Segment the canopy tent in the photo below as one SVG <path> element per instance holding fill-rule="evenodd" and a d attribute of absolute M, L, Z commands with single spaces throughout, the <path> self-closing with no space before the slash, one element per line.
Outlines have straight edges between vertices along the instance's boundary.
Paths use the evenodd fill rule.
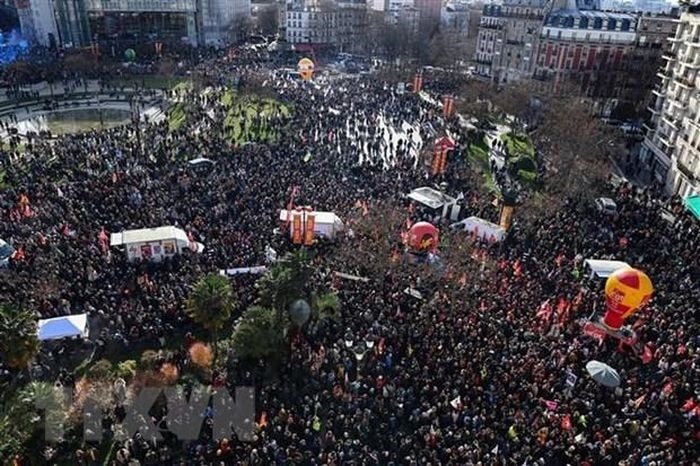
<path fill-rule="evenodd" d="M 694 215 L 697 220 L 700 220 L 700 194 L 689 196 L 685 198 L 684 203 L 687 209 Z"/>
<path fill-rule="evenodd" d="M 583 264 L 590 270 L 590 278 L 608 278 L 614 271 L 624 268 L 632 268 L 628 263 L 620 261 L 608 260 L 586 259 Z"/>
<path fill-rule="evenodd" d="M 39 320 L 38 325 L 38 337 L 40 341 L 60 339 L 71 337 L 76 337 L 86 338 L 88 334 L 87 314 L 72 315 Z"/>

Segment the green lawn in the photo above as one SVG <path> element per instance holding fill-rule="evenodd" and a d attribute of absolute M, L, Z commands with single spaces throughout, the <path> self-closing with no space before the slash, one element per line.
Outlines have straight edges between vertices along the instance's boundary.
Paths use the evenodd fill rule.
<path fill-rule="evenodd" d="M 501 139 L 506 145 L 508 151 L 509 157 L 516 157 L 520 155 L 525 155 L 535 159 L 535 148 L 529 136 L 521 133 L 510 132 L 501 135 Z"/>
<path fill-rule="evenodd" d="M 467 161 L 475 170 L 482 173 L 484 183 L 484 187 L 487 191 L 497 195 L 501 192 L 492 176 L 489 159 L 489 148 L 484 138 L 480 140 L 480 141 L 470 144 L 467 155 Z"/>
<path fill-rule="evenodd" d="M 238 100 L 232 91 L 227 91 L 222 98 L 222 102 L 228 109 L 224 124 L 226 134 L 231 143 L 239 145 L 249 142 L 255 142 L 268 143 L 276 140 L 279 128 L 274 128 L 263 120 L 259 126 L 254 126 L 253 120 L 258 117 L 271 117 L 278 115 L 285 119 L 290 118 L 291 112 L 288 106 L 273 99 L 252 97 L 247 96 Z"/>
<path fill-rule="evenodd" d="M 533 143 L 527 134 L 511 132 L 501 135 L 501 140 L 506 144 L 508 156 L 507 162 L 510 170 L 524 185 L 533 185 L 537 179 L 537 175 L 536 152 Z"/>
<path fill-rule="evenodd" d="M 169 111 L 168 121 L 169 125 L 169 131 L 172 132 L 177 131 L 184 123 L 187 117 L 185 105 L 184 103 L 176 103 Z"/>

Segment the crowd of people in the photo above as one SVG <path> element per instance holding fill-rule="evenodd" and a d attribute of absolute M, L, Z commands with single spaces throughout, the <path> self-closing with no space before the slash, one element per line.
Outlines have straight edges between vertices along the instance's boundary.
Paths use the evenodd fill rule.
<path fill-rule="evenodd" d="M 382 275 L 333 283 L 342 304 L 341 322 L 315 327 L 294 343 L 290 360 L 280 367 L 277 381 L 263 380 L 263 372 L 243 365 L 216 376 L 226 387 L 255 383 L 257 431 L 253 441 L 200 439 L 184 446 L 137 437 L 118 445 L 113 464 L 398 464 L 696 465 L 699 415 L 697 310 L 700 251 L 698 224 L 676 205 L 676 221 L 664 219 L 648 193 L 623 184 L 612 193 L 619 211 L 607 217 L 576 198 L 567 201 L 562 209 L 531 224 L 516 225 L 501 245 L 464 240 L 471 255 L 449 264 L 437 275 L 423 267 L 399 267 L 383 256 L 374 260 L 389 262 Z M 170 97 L 186 104 L 190 117 L 174 132 L 166 122 L 132 124 L 114 129 L 71 135 L 32 145 L 28 164 L 8 166 L 0 199 L 2 237 L 22 253 L 0 283 L 1 299 L 33 308 L 41 318 L 86 312 L 99 333 L 90 338 L 127 347 L 141 341 L 159 346 L 175 332 L 195 332 L 197 327 L 182 310 L 191 283 L 207 272 L 264 264 L 269 246 L 282 253 L 291 250 L 287 235 L 277 234 L 279 209 L 286 208 L 295 190 L 294 203 L 333 212 L 345 219 L 383 214 L 372 208 L 381 204 L 403 212 L 409 190 L 434 183 L 423 157 L 431 139 L 449 132 L 457 146 L 444 179 L 449 192 L 463 201 L 464 213 L 495 217 L 498 211 L 464 173 L 464 130 L 457 119 L 444 119 L 437 104 L 370 77 L 327 77 L 304 84 L 272 73 L 257 55 L 207 59 L 192 69 L 217 84 L 217 77 L 236 74 L 265 88 L 293 111 L 288 119 L 273 114 L 265 124 L 279 127 L 274 139 L 264 144 L 231 144 L 224 123 L 223 89 L 180 91 Z M 588 280 L 581 271 L 583 258 L 621 259 L 648 272 L 657 289 L 651 304 L 632 320 L 645 352 L 584 335 L 579 320 L 602 306 L 602 284 Z M 203 254 L 186 253 L 161 263 L 129 262 L 122 251 L 102 248 L 99 232 L 176 225 L 207 246 Z M 358 234 L 342 237 L 316 258 L 316 282 L 330 287 L 330 270 L 363 276 L 370 268 L 341 251 L 357 251 L 357 257 L 371 257 L 377 236 Z M 596 358 L 618 369 L 623 383 L 614 390 L 599 385 L 585 373 L 585 363 Z M 239 312 L 255 300 L 254 277 L 232 278 Z M 56 377 L 63 356 L 43 351 L 37 362 L 46 378 Z M 199 156 L 217 161 L 213 170 L 192 172 L 186 162 Z M 347 347 L 346 341 L 368 341 L 361 358 Z M 71 457 L 78 465 L 93 462 L 85 447 Z M 437 99 L 440 77 L 425 89 Z"/>

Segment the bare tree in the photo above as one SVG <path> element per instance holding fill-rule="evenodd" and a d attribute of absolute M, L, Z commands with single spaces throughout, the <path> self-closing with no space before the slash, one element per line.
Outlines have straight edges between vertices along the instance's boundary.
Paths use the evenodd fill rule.
<path fill-rule="evenodd" d="M 260 10 L 259 11 L 257 17 L 256 25 L 261 34 L 268 36 L 276 34 L 279 26 L 279 8 L 276 2 L 266 5 L 259 5 Z"/>

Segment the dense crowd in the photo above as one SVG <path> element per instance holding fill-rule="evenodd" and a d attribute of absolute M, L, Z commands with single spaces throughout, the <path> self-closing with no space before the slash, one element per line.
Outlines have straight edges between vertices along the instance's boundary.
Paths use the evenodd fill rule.
<path fill-rule="evenodd" d="M 475 258 L 450 265 L 437 281 L 423 277 L 424 268 L 388 268 L 386 275 L 336 283 L 342 304 L 342 321 L 311 328 L 293 349 L 276 382 L 263 381 L 263 369 L 241 365 L 215 377 L 229 387 L 255 382 L 258 430 L 253 442 L 209 440 L 206 435 L 181 451 L 175 443 L 156 443 L 138 436 L 118 446 L 114 464 L 397 464 L 689 465 L 697 463 L 698 419 L 698 278 L 700 274 L 700 236 L 697 223 L 676 206 L 673 224 L 659 215 L 659 205 L 645 192 L 623 185 L 612 193 L 619 213 L 609 217 L 576 199 L 568 200 L 563 209 L 530 225 L 517 225 L 502 245 L 468 242 Z M 220 88 L 206 93 L 182 90 L 171 97 L 188 105 L 191 117 L 174 133 L 166 122 L 133 124 L 105 131 L 65 136 L 56 141 L 34 144 L 29 165 L 7 171 L 0 199 L 2 237 L 23 253 L 0 282 L 1 299 L 33 307 L 42 318 L 86 312 L 100 332 L 90 338 L 127 347 L 137 342 L 158 342 L 174 333 L 198 330 L 181 309 L 190 285 L 205 272 L 264 264 L 267 246 L 283 252 L 291 249 L 286 236 L 273 233 L 296 185 L 299 193 L 294 203 L 334 212 L 346 219 L 358 217 L 358 205 L 390 205 L 405 210 L 404 193 L 431 183 L 423 154 L 429 140 L 449 131 L 458 145 L 444 179 L 452 195 L 463 194 L 464 213 L 495 217 L 497 211 L 475 186 L 467 185 L 461 154 L 465 138 L 457 120 L 443 120 L 437 105 L 370 78 L 329 78 L 303 84 L 266 72 L 261 57 L 253 55 L 244 69 L 241 60 L 208 60 L 197 67 L 207 78 L 235 74 L 259 83 L 293 110 L 290 118 L 274 115 L 256 117 L 250 128 L 278 127 L 273 142 L 235 146 L 226 138 Z M 583 334 L 578 321 L 602 304 L 601 284 L 584 278 L 582 258 L 622 259 L 648 272 L 656 287 L 655 299 L 633 322 L 651 358 L 611 340 L 601 342 Z M 101 249 L 98 233 L 163 225 L 178 225 L 207 247 L 203 254 L 185 254 L 159 264 L 128 262 L 122 252 Z M 373 239 L 359 235 L 343 237 L 318 257 L 318 282 L 330 282 L 327 269 L 362 275 L 368 269 L 355 261 L 340 262 L 339 249 L 372 253 Z M 623 383 L 615 390 L 598 385 L 585 373 L 584 364 L 596 358 L 618 369 Z M 44 351 L 37 360 L 44 374 L 72 383 L 65 373 L 56 374 L 62 356 Z M 253 277 L 235 279 L 234 289 L 242 310 L 254 300 Z M 198 156 L 215 160 L 215 168 L 205 172 L 190 170 L 186 162 Z M 348 349 L 345 340 L 372 341 L 361 359 Z M 476 272 L 465 263 L 476 260 L 493 265 Z M 91 464 L 83 449 L 72 457 L 76 463 Z M 187 357 L 182 351 L 171 362 L 180 366 Z M 403 291 L 415 288 L 425 301 Z M 550 302 L 554 312 L 537 312 Z"/>

